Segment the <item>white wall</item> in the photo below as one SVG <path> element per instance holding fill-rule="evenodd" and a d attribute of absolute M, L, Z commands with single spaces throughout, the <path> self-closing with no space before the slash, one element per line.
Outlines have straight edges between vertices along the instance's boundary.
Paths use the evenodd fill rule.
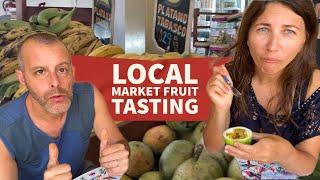
<path fill-rule="evenodd" d="M 2 7 L 2 4 L 4 0 L 0 0 L 0 16 L 3 15 L 5 15 L 5 12 Z"/>

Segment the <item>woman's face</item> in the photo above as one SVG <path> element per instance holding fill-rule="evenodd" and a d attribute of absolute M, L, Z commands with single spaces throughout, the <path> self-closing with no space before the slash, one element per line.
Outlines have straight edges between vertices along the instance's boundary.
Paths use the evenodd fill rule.
<path fill-rule="evenodd" d="M 265 74 L 272 75 L 276 75 L 282 72 L 282 71 L 294 58 L 297 54 L 302 48 L 305 42 L 306 38 L 306 34 L 305 25 L 303 19 L 293 11 L 289 8 L 279 3 L 269 3 L 264 12 L 257 19 L 252 25 L 249 31 L 247 44 L 249 48 L 250 52 L 255 64 L 256 71 Z"/>

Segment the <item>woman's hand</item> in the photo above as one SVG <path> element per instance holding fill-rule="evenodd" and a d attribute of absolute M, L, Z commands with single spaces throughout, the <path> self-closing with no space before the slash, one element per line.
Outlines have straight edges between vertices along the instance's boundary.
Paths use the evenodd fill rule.
<path fill-rule="evenodd" d="M 247 160 L 254 160 L 265 163 L 277 163 L 281 164 L 287 159 L 290 154 L 294 152 L 295 148 L 290 144 L 290 142 L 283 138 L 279 136 L 270 134 L 260 133 L 253 133 L 253 139 L 258 141 L 258 142 L 252 145 L 248 145 L 239 143 L 235 143 L 234 146 L 235 147 L 228 145 L 225 147 L 225 152 L 232 156 L 242 159 Z"/>
<path fill-rule="evenodd" d="M 215 66 L 213 69 L 213 74 L 209 80 L 206 87 L 208 95 L 209 95 L 210 99 L 214 105 L 215 108 L 223 109 L 225 110 L 229 110 L 231 106 L 233 95 L 232 91 L 229 85 L 224 81 L 223 76 L 226 76 L 230 81 L 232 84 L 232 81 L 227 70 L 224 65 L 220 65 L 222 66 Z"/>

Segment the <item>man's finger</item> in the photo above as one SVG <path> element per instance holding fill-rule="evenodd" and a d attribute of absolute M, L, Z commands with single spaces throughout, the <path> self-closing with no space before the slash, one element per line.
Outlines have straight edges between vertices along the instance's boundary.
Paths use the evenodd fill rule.
<path fill-rule="evenodd" d="M 49 146 L 49 159 L 47 164 L 47 168 L 49 168 L 55 166 L 59 164 L 58 159 L 59 153 L 57 145 L 54 143 L 50 143 Z"/>
<path fill-rule="evenodd" d="M 122 151 L 126 150 L 125 149 L 125 146 L 122 144 L 116 144 L 108 146 L 108 148 L 104 150 L 103 149 L 103 153 L 101 150 L 101 155 L 104 156 L 105 156 L 115 153 Z"/>
<path fill-rule="evenodd" d="M 128 167 L 129 166 L 118 166 L 120 167 L 108 168 L 108 174 L 111 176 L 121 176 L 127 171 Z"/>
<path fill-rule="evenodd" d="M 253 132 L 252 136 L 253 135 L 252 139 L 253 138 L 255 140 L 259 140 L 264 138 L 272 136 L 270 135 L 272 134 L 263 133 L 259 133 Z"/>
<path fill-rule="evenodd" d="M 99 160 L 101 164 L 102 163 L 118 160 L 121 159 L 126 159 L 124 158 L 128 159 L 129 153 L 130 152 L 126 151 L 122 150 L 123 151 L 118 151 L 114 153 L 106 155 L 102 154 L 102 157 L 101 155 Z"/>
<path fill-rule="evenodd" d="M 108 134 L 106 129 L 102 129 L 100 139 L 100 155 L 102 151 L 102 150 L 106 148 L 108 145 Z"/>
<path fill-rule="evenodd" d="M 56 175 L 70 173 L 71 171 L 71 166 L 68 164 L 61 164 L 51 167 L 49 171 L 46 171 L 46 176 L 49 177 L 58 176 Z"/>
<path fill-rule="evenodd" d="M 62 173 L 56 174 L 54 175 L 53 179 L 56 180 L 72 180 L 72 175 L 71 171 L 67 171 Z"/>

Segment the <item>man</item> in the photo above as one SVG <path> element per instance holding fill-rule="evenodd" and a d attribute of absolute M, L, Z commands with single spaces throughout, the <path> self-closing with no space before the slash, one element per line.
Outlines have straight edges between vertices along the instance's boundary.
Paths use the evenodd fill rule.
<path fill-rule="evenodd" d="M 18 58 L 20 62 L 20 68 L 16 71 L 20 84 L 25 86 L 29 89 L 29 93 L 27 93 L 18 99 L 10 102 L 0 108 L 0 176 L 2 180 L 10 179 L 47 179 L 71 179 L 82 174 L 84 167 L 84 159 L 88 146 L 92 127 L 101 141 L 100 148 L 100 165 L 106 168 L 109 174 L 113 176 L 120 176 L 125 173 L 128 167 L 128 146 L 126 141 L 114 123 L 107 109 L 106 104 L 102 95 L 95 87 L 87 83 L 74 83 L 74 70 L 71 63 L 71 58 L 66 48 L 59 40 L 56 36 L 44 33 L 39 33 L 27 37 L 20 46 L 18 52 Z"/>

